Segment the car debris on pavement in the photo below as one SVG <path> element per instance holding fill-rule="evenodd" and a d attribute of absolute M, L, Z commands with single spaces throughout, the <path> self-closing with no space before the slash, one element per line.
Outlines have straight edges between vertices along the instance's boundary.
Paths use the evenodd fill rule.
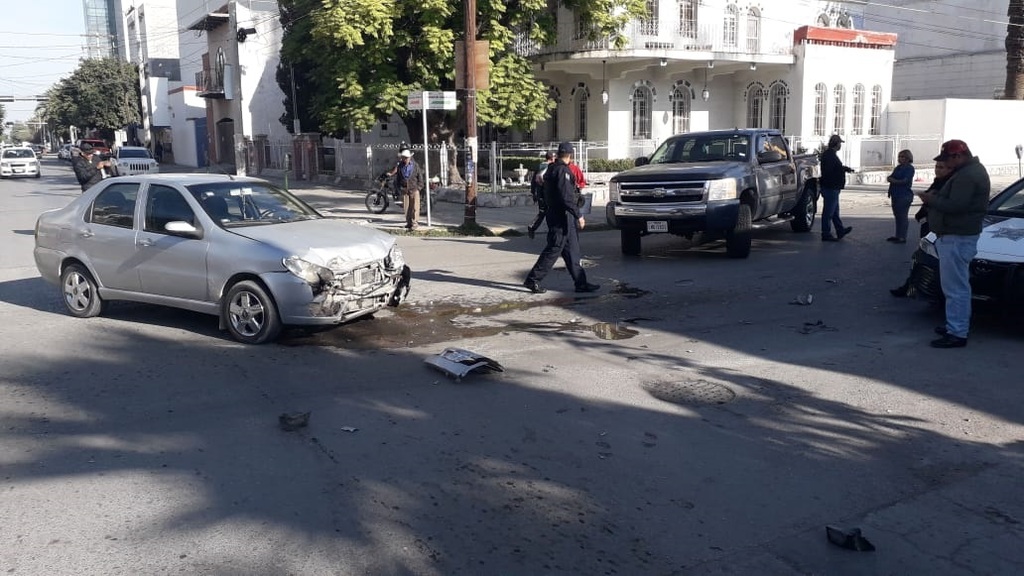
<path fill-rule="evenodd" d="M 475 370 L 486 373 L 499 372 L 504 372 L 504 368 L 494 360 L 471 351 L 459 348 L 446 348 L 442 353 L 426 358 L 424 362 L 454 378 L 458 381 L 467 374 Z"/>

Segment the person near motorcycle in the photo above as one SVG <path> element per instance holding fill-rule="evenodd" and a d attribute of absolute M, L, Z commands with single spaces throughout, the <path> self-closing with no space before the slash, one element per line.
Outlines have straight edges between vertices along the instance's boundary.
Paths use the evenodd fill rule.
<path fill-rule="evenodd" d="M 420 207 L 420 191 L 424 185 L 424 178 L 422 170 L 412 157 L 411 150 L 403 148 L 399 153 L 399 160 L 391 173 L 395 176 L 395 187 L 403 196 L 403 203 L 406 219 L 406 230 L 418 230 L 418 219 Z"/>

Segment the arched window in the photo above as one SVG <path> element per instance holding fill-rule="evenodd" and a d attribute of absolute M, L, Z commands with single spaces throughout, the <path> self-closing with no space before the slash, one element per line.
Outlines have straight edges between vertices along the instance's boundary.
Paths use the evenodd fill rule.
<path fill-rule="evenodd" d="M 853 128 L 852 133 L 856 135 L 862 135 L 864 126 L 865 89 L 862 84 L 856 84 L 853 90 Z"/>
<path fill-rule="evenodd" d="M 736 5 L 731 4 L 726 7 L 724 16 L 723 29 L 723 42 L 726 47 L 736 47 L 738 44 L 738 9 Z"/>
<path fill-rule="evenodd" d="M 746 24 L 747 36 L 746 40 L 748 53 L 758 53 L 759 49 L 761 22 L 761 16 L 758 8 L 750 8 L 747 14 L 747 20 Z"/>
<path fill-rule="evenodd" d="M 685 38 L 697 38 L 697 6 L 698 0 L 678 0 L 679 26 L 681 36 Z"/>
<path fill-rule="evenodd" d="M 872 93 L 872 100 L 870 124 L 870 135 L 876 135 L 880 134 L 880 122 L 882 106 L 882 87 L 879 85 L 874 85 Z"/>
<path fill-rule="evenodd" d="M 647 13 L 640 21 L 641 34 L 656 36 L 659 34 L 659 0 L 646 0 Z"/>
<path fill-rule="evenodd" d="M 577 140 L 587 140 L 588 128 L 587 116 L 589 99 L 589 88 L 583 88 L 578 90 L 576 102 Z"/>
<path fill-rule="evenodd" d="M 765 93 L 763 85 L 759 83 L 755 83 L 748 87 L 747 94 L 747 120 L 746 124 L 748 128 L 758 128 L 762 127 L 763 117 L 763 110 L 765 97 Z"/>
<path fill-rule="evenodd" d="M 787 85 L 783 81 L 779 81 L 772 84 L 769 94 L 770 118 L 770 128 L 779 130 L 785 132 L 786 124 L 787 103 L 789 92 Z"/>
<path fill-rule="evenodd" d="M 690 119 L 692 100 L 692 94 L 688 85 L 676 86 L 671 95 L 673 126 L 673 134 L 689 132 L 690 128 Z"/>
<path fill-rule="evenodd" d="M 829 27 L 831 24 L 830 19 L 828 15 L 823 13 L 817 17 L 816 25 L 820 27 Z"/>
<path fill-rule="evenodd" d="M 833 133 L 838 134 L 842 134 L 846 132 L 845 123 L 846 99 L 846 93 L 844 85 L 839 84 L 834 87 L 834 120 Z"/>
<path fill-rule="evenodd" d="M 827 95 L 827 86 L 823 83 L 818 83 L 815 87 L 814 122 L 813 136 L 824 136 L 826 129 Z"/>
<path fill-rule="evenodd" d="M 632 138 L 635 140 L 650 139 L 652 136 L 652 117 L 653 97 L 649 87 L 642 85 L 635 87 L 632 98 Z"/>
<path fill-rule="evenodd" d="M 560 90 L 556 87 L 551 87 L 549 90 L 549 99 L 555 103 L 555 106 L 551 109 L 550 116 L 550 139 L 553 141 L 559 140 L 559 106 L 561 103 L 561 99 Z"/>

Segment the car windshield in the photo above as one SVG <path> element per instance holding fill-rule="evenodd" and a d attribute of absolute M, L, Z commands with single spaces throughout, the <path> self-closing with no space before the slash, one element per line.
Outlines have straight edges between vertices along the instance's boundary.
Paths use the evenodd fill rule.
<path fill-rule="evenodd" d="M 233 227 L 270 224 L 322 218 L 322 216 L 306 203 L 287 192 L 262 182 L 245 182 L 232 181 L 191 185 L 186 187 L 211 218 L 225 227 Z"/>
<path fill-rule="evenodd" d="M 990 205 L 989 210 L 990 214 L 1012 217 L 1024 218 L 1024 179 L 1015 184 L 1016 190 L 1015 192 L 1006 191 L 1005 195 L 1000 195 L 995 198 Z"/>
<path fill-rule="evenodd" d="M 744 134 L 731 134 L 709 135 L 705 134 L 698 136 L 685 136 L 675 137 L 663 143 L 651 156 L 650 164 L 671 163 L 700 163 L 726 161 L 745 161 L 749 152 L 749 136 Z"/>
<path fill-rule="evenodd" d="M 26 149 L 8 149 L 3 151 L 3 158 L 8 159 L 29 159 L 34 158 L 34 154 L 32 150 Z"/>
<path fill-rule="evenodd" d="M 119 158 L 149 158 L 150 156 L 147 149 L 121 149 L 119 153 Z"/>

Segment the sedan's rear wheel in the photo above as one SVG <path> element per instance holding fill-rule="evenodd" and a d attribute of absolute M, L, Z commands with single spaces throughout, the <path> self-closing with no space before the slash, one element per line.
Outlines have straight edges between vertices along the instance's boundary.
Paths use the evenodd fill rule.
<path fill-rule="evenodd" d="M 70 264 L 62 271 L 61 282 L 64 304 L 71 315 L 81 318 L 86 318 L 98 316 L 102 312 L 103 302 L 99 295 L 97 285 L 89 272 L 81 264 Z"/>
<path fill-rule="evenodd" d="M 222 312 L 225 324 L 234 339 L 246 344 L 261 344 L 275 339 L 282 329 L 275 302 L 258 283 L 246 280 L 235 284 L 230 288 L 224 301 Z"/>

